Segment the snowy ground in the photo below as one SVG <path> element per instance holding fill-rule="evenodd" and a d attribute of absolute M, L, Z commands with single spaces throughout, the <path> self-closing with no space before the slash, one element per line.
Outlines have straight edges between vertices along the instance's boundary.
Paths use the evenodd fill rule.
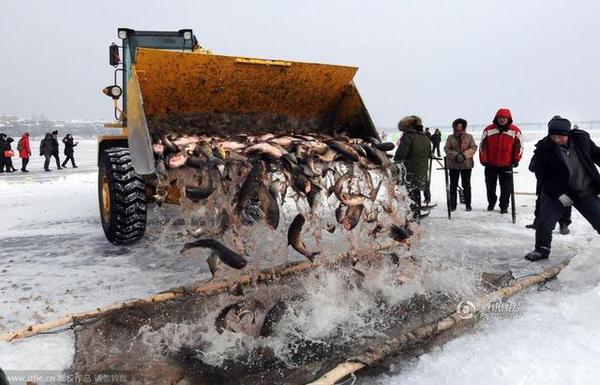
<path fill-rule="evenodd" d="M 193 258 L 183 258 L 156 234 L 132 247 L 115 247 L 105 240 L 98 218 L 94 141 L 82 141 L 76 154 L 80 168 L 43 173 L 40 158 L 34 157 L 29 167 L 31 174 L 0 175 L 0 196 L 3 202 L 0 219 L 0 333 L 67 314 L 146 295 L 207 277 L 206 269 Z M 510 300 L 523 312 L 510 319 L 485 319 L 476 329 L 436 350 L 410 362 L 397 362 L 392 373 L 365 380 L 366 383 L 383 384 L 481 383 L 483 378 L 490 384 L 594 384 L 600 376 L 600 269 L 596 260 L 600 247 L 600 238 L 575 210 L 571 236 L 555 235 L 551 259 L 538 265 L 548 266 L 565 257 L 576 255 L 575 261 L 546 289 Z M 473 175 L 473 212 L 467 213 L 461 205 L 449 222 L 446 216 L 443 171 L 434 171 L 432 187 L 433 200 L 441 203 L 423 223 L 424 234 L 421 245 L 415 251 L 448 266 L 454 265 L 478 271 L 500 271 L 512 269 L 516 277 L 532 269 L 522 256 L 533 248 L 534 233 L 523 226 L 533 220 L 534 195 L 517 195 L 518 222 L 513 226 L 509 215 L 486 211 L 485 191 L 482 166 L 477 166 Z M 69 332 L 55 335 L 44 335 L 11 344 L 0 342 L 0 366 L 6 370 L 58 370 L 70 365 L 73 353 L 73 335 Z M 526 169 L 535 142 L 543 133 L 527 133 L 525 155 L 515 179 L 516 191 L 534 193 L 536 180 Z M 445 279 L 454 278 L 449 270 Z"/>

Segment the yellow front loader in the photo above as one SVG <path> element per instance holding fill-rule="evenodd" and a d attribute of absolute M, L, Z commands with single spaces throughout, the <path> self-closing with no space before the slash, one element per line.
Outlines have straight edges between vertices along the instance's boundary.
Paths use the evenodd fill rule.
<path fill-rule="evenodd" d="M 116 122 L 106 125 L 120 129 L 119 135 L 99 137 L 99 199 L 102 224 L 108 240 L 116 244 L 130 243 L 139 240 L 144 234 L 146 223 L 146 179 L 154 176 L 155 162 L 150 139 L 152 135 L 174 133 L 218 135 L 280 133 L 324 133 L 332 135 L 340 131 L 351 137 L 379 137 L 377 132 L 353 81 L 357 67 L 216 55 L 201 48 L 191 30 L 182 30 L 174 32 L 156 32 L 119 29 L 120 46 L 113 43 L 110 47 L 110 63 L 116 68 L 114 84 L 105 88 L 103 92 L 114 99 Z"/>

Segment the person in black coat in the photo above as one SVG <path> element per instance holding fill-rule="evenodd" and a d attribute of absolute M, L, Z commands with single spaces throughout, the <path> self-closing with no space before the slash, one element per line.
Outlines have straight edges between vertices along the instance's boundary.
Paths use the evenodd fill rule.
<path fill-rule="evenodd" d="M 433 148 L 432 152 L 435 156 L 436 151 L 437 153 L 437 157 L 439 158 L 441 157 L 440 150 L 440 146 L 442 138 L 441 137 L 441 131 L 438 129 L 436 129 L 433 134 L 432 134 L 430 139 L 432 143 Z"/>
<path fill-rule="evenodd" d="M 53 153 L 53 147 L 54 149 L 52 134 L 46 132 L 45 137 L 41 142 L 40 145 L 40 156 L 44 156 L 45 158 L 44 166 L 44 170 L 48 172 L 51 171 L 49 168 L 50 161 Z"/>
<path fill-rule="evenodd" d="M 53 131 L 51 136 L 52 140 L 52 157 L 54 157 L 56 162 L 57 167 L 58 171 L 62 169 L 59 157 L 59 150 L 58 135 L 58 131 Z"/>
<path fill-rule="evenodd" d="M 6 156 L 6 153 L 12 151 L 11 143 L 15 140 L 3 133 L 0 136 L 0 173 L 3 173 L 6 169 L 6 172 L 12 173 L 12 172 L 16 171 L 12 163 L 12 159 L 10 156 Z"/>
<path fill-rule="evenodd" d="M 62 164 L 62 167 L 65 168 L 69 160 L 71 160 L 72 165 L 73 169 L 78 167 L 75 165 L 74 154 L 74 148 L 78 143 L 79 142 L 74 142 L 74 140 L 71 134 L 67 134 L 67 136 L 61 141 L 63 142 L 65 147 L 64 150 L 64 154 L 66 157 Z"/>
<path fill-rule="evenodd" d="M 4 173 L 6 160 L 5 162 L 4 152 L 7 144 L 6 139 L 6 134 L 2 133 L 0 133 L 0 173 Z"/>
<path fill-rule="evenodd" d="M 531 163 L 536 176 L 540 184 L 540 212 L 536 222 L 536 239 L 535 250 L 527 254 L 525 258 L 531 261 L 549 258 L 552 238 L 552 231 L 559 219 L 569 207 L 574 206 L 599 234 L 600 232 L 600 199 L 597 195 L 600 191 L 600 175 L 595 165 L 600 165 L 600 149 L 591 139 L 587 132 L 580 130 L 572 130 L 570 121 L 555 115 L 548 124 L 548 135 L 537 143 Z"/>

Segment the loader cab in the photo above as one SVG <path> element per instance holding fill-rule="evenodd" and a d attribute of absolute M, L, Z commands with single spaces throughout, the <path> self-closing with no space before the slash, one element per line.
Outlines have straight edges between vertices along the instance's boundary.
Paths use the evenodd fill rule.
<path fill-rule="evenodd" d="M 199 47 L 198 42 L 191 29 L 182 29 L 178 31 L 138 31 L 126 28 L 119 28 L 117 33 L 118 37 L 121 41 L 121 46 L 113 43 L 109 46 L 109 64 L 115 67 L 113 85 L 106 88 L 117 86 L 121 90 L 113 89 L 105 92 L 114 99 L 122 97 L 122 108 L 126 117 L 127 105 L 127 82 L 131 74 L 131 65 L 135 63 L 137 48 L 148 48 L 181 51 L 193 51 Z M 118 112 L 115 108 L 115 117 L 119 120 Z M 126 126 L 126 121 L 123 121 L 123 125 Z"/>

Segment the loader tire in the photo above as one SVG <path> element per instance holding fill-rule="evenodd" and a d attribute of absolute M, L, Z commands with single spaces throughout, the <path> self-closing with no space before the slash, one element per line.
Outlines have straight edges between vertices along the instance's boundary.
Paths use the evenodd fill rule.
<path fill-rule="evenodd" d="M 115 147 L 104 150 L 101 155 L 98 178 L 98 188 L 100 215 L 104 232 L 108 240 L 114 244 L 127 244 L 135 242 L 142 238 L 145 232 L 146 224 L 146 206 L 145 183 L 144 179 L 134 171 L 131 161 L 129 148 Z"/>

